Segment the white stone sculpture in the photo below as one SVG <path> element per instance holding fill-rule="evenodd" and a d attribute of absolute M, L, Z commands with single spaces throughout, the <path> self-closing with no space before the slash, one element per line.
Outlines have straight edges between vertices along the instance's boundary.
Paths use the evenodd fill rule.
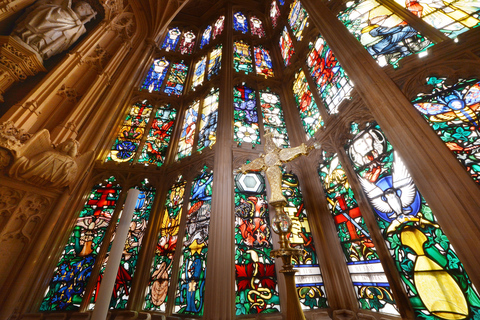
<path fill-rule="evenodd" d="M 65 50 L 71 46 L 86 30 L 84 25 L 95 17 L 96 13 L 88 3 L 83 1 L 78 2 L 72 7 L 72 0 L 37 0 L 33 5 L 29 7 L 16 23 L 12 35 L 17 41 L 20 40 L 29 48 L 40 55 L 44 60 Z"/>

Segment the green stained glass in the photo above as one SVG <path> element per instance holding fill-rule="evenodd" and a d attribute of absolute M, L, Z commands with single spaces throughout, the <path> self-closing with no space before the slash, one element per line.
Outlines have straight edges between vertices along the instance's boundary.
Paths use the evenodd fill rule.
<path fill-rule="evenodd" d="M 234 67 L 237 72 L 243 71 L 247 74 L 253 72 L 252 60 L 250 52 L 250 46 L 242 41 L 238 41 L 240 42 L 234 42 L 234 51 L 233 55 L 234 59 Z"/>
<path fill-rule="evenodd" d="M 303 37 L 302 35 L 303 31 L 308 25 L 308 14 L 301 4 L 300 0 L 294 0 L 294 2 L 290 5 L 291 9 L 288 18 L 288 22 L 294 34 L 298 41 L 301 41 Z"/>
<path fill-rule="evenodd" d="M 263 119 L 264 128 L 266 133 L 271 132 L 275 134 L 273 139 L 276 145 L 281 148 L 288 148 L 290 145 L 284 118 L 284 114 L 281 106 L 280 99 L 279 95 L 268 90 L 263 90 L 265 91 L 260 91 L 260 100 Z"/>
<path fill-rule="evenodd" d="M 299 111 L 300 117 L 302 121 L 303 126 L 308 138 L 312 138 L 317 130 L 323 125 L 323 120 L 310 90 L 307 80 L 303 71 L 296 74 L 294 83 L 293 84 L 293 92 L 296 104 Z"/>

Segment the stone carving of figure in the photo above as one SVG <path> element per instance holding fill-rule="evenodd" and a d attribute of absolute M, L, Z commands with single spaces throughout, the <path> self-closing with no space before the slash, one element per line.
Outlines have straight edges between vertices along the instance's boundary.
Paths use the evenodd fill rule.
<path fill-rule="evenodd" d="M 65 50 L 71 46 L 86 30 L 84 25 L 95 17 L 96 13 L 88 3 L 83 1 L 78 2 L 72 7 L 72 0 L 37 0 L 20 18 L 17 22 L 12 34 L 13 37 L 22 41 L 30 48 L 41 56 L 44 60 Z"/>

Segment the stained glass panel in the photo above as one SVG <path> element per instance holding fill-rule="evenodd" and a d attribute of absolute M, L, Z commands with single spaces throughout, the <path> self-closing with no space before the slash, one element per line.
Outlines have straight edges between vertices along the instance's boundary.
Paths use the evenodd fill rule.
<path fill-rule="evenodd" d="M 271 132 L 274 133 L 273 139 L 276 145 L 281 148 L 286 148 L 290 146 L 282 108 L 281 107 L 280 97 L 275 93 L 266 90 L 264 91 L 260 91 L 260 101 L 263 119 L 264 129 L 265 133 Z"/>
<path fill-rule="evenodd" d="M 250 53 L 250 46 L 242 41 L 238 41 L 240 42 L 234 42 L 234 67 L 237 72 L 244 71 L 247 75 L 249 72 L 253 72 L 252 59 Z"/>
<path fill-rule="evenodd" d="M 280 308 L 274 259 L 270 257 L 270 253 L 273 248 L 272 242 L 264 177 L 260 173 L 236 174 L 235 181 L 235 243 L 236 307 L 236 316 L 240 315 L 279 312 Z"/>
<path fill-rule="evenodd" d="M 169 95 L 173 94 L 179 96 L 182 94 L 188 70 L 188 66 L 182 63 L 173 63 L 171 69 L 164 91 L 166 93 Z"/>
<path fill-rule="evenodd" d="M 192 31 L 188 31 L 183 33 L 182 39 L 180 43 L 180 53 L 183 54 L 191 54 L 193 51 L 195 43 L 195 39 L 196 37 Z"/>
<path fill-rule="evenodd" d="M 303 253 L 300 259 L 293 259 L 294 266 L 298 271 L 295 276 L 297 291 L 303 309 L 310 309 L 327 308 L 328 304 L 325 292 L 323 281 L 313 240 L 307 216 L 307 212 L 304 206 L 303 199 L 297 176 L 293 174 L 283 174 L 282 181 L 282 191 L 287 200 L 287 204 L 284 210 L 292 221 L 292 231 L 288 236 L 292 247 L 302 248 Z"/>
<path fill-rule="evenodd" d="M 192 83 L 192 89 L 202 84 L 204 80 L 205 75 L 206 63 L 207 58 L 208 57 L 204 56 L 195 64 L 193 78 Z"/>
<path fill-rule="evenodd" d="M 145 303 L 144 310 L 153 311 L 166 311 L 167 295 L 168 290 L 172 273 L 173 260 L 177 245 L 179 228 L 182 212 L 184 194 L 186 182 L 182 180 L 181 175 L 178 180 L 169 190 L 166 197 L 164 214 L 162 219 L 152 267 L 150 274 L 150 280 L 146 292 Z"/>
<path fill-rule="evenodd" d="M 140 142 L 144 134 L 145 128 L 150 119 L 153 107 L 145 100 L 145 101 L 134 104 L 126 118 L 107 158 L 106 161 L 128 162 L 132 162 L 136 153 Z"/>
<path fill-rule="evenodd" d="M 285 0 L 279 0 L 280 5 L 283 6 L 285 4 Z"/>
<path fill-rule="evenodd" d="M 234 30 L 242 32 L 244 34 L 246 34 L 248 31 L 248 25 L 247 20 L 244 14 L 240 12 L 236 12 L 234 15 Z"/>
<path fill-rule="evenodd" d="M 209 44 L 212 32 L 212 28 L 209 24 L 209 26 L 207 26 L 202 35 L 202 37 L 200 45 L 200 49 L 201 49 L 207 45 Z"/>
<path fill-rule="evenodd" d="M 300 72 L 296 74 L 295 80 L 293 86 L 293 92 L 297 107 L 299 110 L 301 120 L 306 133 L 308 138 L 312 138 L 317 130 L 323 125 L 323 121 L 316 104 L 314 100 L 305 76 L 304 72 L 300 70 Z"/>
<path fill-rule="evenodd" d="M 448 239 L 437 222 L 431 209 L 417 189 L 413 180 L 399 154 L 395 152 L 378 125 L 373 124 L 361 132 L 357 129 L 355 137 L 347 144 L 346 148 L 351 162 L 374 213 L 379 227 L 392 256 L 417 318 L 439 319 L 462 318 L 472 318 L 480 312 L 480 300 L 473 287 L 471 282 Z"/>
<path fill-rule="evenodd" d="M 39 311 L 78 310 L 83 299 L 87 283 L 89 279 L 95 263 L 97 255 L 103 242 L 106 230 L 112 218 L 121 189 L 119 185 L 115 183 L 115 178 L 111 177 L 104 182 L 94 186 L 76 222 L 73 230 L 57 265 L 44 298 Z"/>
<path fill-rule="evenodd" d="M 234 139 L 239 144 L 245 142 L 250 143 L 253 145 L 260 144 L 260 138 L 255 93 L 251 88 L 250 88 L 243 85 L 234 87 Z"/>
<path fill-rule="evenodd" d="M 225 16 L 220 16 L 215 23 L 214 26 L 212 36 L 214 40 L 215 38 L 221 34 L 224 28 L 224 24 Z"/>
<path fill-rule="evenodd" d="M 210 80 L 214 75 L 218 75 L 219 72 L 221 67 L 222 49 L 222 45 L 220 45 L 211 51 L 209 56 L 208 71 L 207 79 Z"/>
<path fill-rule="evenodd" d="M 170 62 L 164 58 L 159 59 L 155 59 L 140 89 L 147 89 L 150 93 L 153 91 L 159 92 L 167 73 Z"/>
<path fill-rule="evenodd" d="M 265 36 L 265 32 L 263 26 L 263 24 L 261 20 L 254 16 L 253 15 L 250 19 L 250 25 L 251 33 L 252 35 L 256 35 L 260 38 L 264 37 Z"/>
<path fill-rule="evenodd" d="M 332 114 L 338 113 L 338 106 L 349 94 L 353 88 L 353 84 L 348 77 L 331 50 L 321 35 L 319 36 L 314 43 L 310 43 L 310 49 L 311 49 L 307 58 L 307 63 L 311 75 L 316 84 L 319 93 L 329 113 Z"/>
<path fill-rule="evenodd" d="M 480 185 L 480 151 L 479 147 L 480 141 L 479 115 L 480 111 L 480 82 L 476 79 L 462 80 L 451 86 L 445 84 L 446 78 L 428 77 L 426 83 L 434 87 L 432 93 L 425 93 L 419 94 L 413 102 L 416 109 L 420 112 L 440 138 L 466 169 L 476 183 Z"/>
<path fill-rule="evenodd" d="M 177 44 L 180 38 L 181 32 L 178 28 L 170 28 L 165 39 L 162 46 L 162 49 L 164 49 L 167 51 L 174 51 Z"/>
<path fill-rule="evenodd" d="M 298 41 L 301 41 L 303 37 L 302 36 L 303 31 L 308 25 L 308 14 L 301 4 L 299 0 L 295 0 L 291 5 L 291 9 L 288 18 L 288 22 L 291 28 L 294 35 Z"/>
<path fill-rule="evenodd" d="M 328 157 L 323 153 L 324 162 L 320 165 L 319 173 L 327 199 L 329 209 L 332 214 L 352 281 L 361 308 L 368 310 L 399 315 L 395 303 L 388 281 L 369 232 L 359 208 L 353 192 L 348 181 L 346 174 L 336 154 Z"/>
<path fill-rule="evenodd" d="M 270 13 L 270 17 L 273 28 L 274 28 L 277 26 L 279 17 L 280 17 L 280 11 L 277 4 L 276 0 L 273 0 L 271 4 Z"/>
<path fill-rule="evenodd" d="M 274 76 L 273 69 L 272 61 L 271 60 L 269 51 L 264 48 L 260 46 L 261 47 L 254 47 L 255 60 L 255 64 L 257 75 L 263 75 L 265 78 Z"/>
<path fill-rule="evenodd" d="M 208 246 L 208 237 L 211 212 L 211 205 L 213 178 L 213 172 L 205 167 L 200 175 L 195 178 L 192 184 L 192 188 L 186 224 L 186 232 L 183 241 L 182 253 L 180 261 L 179 279 L 176 296 L 174 310 L 176 313 L 203 316 L 205 284 L 206 265 Z"/>
<path fill-rule="evenodd" d="M 290 64 L 290 60 L 293 55 L 295 52 L 293 46 L 293 44 L 287 29 L 285 26 L 281 35 L 279 43 L 282 56 L 285 66 L 287 66 Z"/>
<path fill-rule="evenodd" d="M 196 128 L 196 124 L 200 102 L 198 100 L 193 102 L 193 104 L 186 110 L 183 124 L 183 128 L 181 134 L 178 144 L 178 152 L 176 157 L 176 161 L 191 155 L 193 147 L 195 130 Z"/>
<path fill-rule="evenodd" d="M 174 128 L 174 123 L 176 118 L 177 112 L 174 108 L 170 108 L 168 105 L 157 109 L 155 117 L 144 144 L 142 152 L 138 160 L 139 163 L 156 165 L 159 167 L 164 163 L 168 147 L 171 140 L 171 136 Z"/>
<path fill-rule="evenodd" d="M 396 65 L 401 58 L 422 51 L 432 43 L 424 37 L 416 30 L 387 8 L 374 0 L 356 0 L 348 3 L 350 6 L 343 11 L 339 13 L 338 18 L 347 28 L 362 44 L 372 56 L 376 59 L 380 66 L 384 66 L 388 64 Z"/>
<path fill-rule="evenodd" d="M 199 136 L 197 148 L 197 151 L 200 151 L 207 147 L 211 147 L 215 144 L 216 140 L 216 134 L 217 124 L 218 112 L 219 90 L 212 89 L 212 91 L 204 100 L 204 102 L 201 116 Z"/>

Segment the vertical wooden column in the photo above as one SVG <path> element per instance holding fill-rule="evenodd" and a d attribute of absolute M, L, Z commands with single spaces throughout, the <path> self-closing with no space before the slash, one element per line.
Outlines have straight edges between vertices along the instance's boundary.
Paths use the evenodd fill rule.
<path fill-rule="evenodd" d="M 223 50 L 218 117 L 217 138 L 215 146 L 212 207 L 209 237 L 205 297 L 205 308 L 204 319 L 233 319 L 235 314 L 235 297 L 234 250 L 234 201 L 232 151 L 233 123 L 233 29 L 232 3 L 228 2 L 226 6 L 226 14 L 224 30 L 225 34 Z"/>
<path fill-rule="evenodd" d="M 480 287 L 480 275 L 477 271 L 480 260 L 480 255 L 475 245 L 480 241 L 480 190 L 467 173 L 429 126 L 414 109 L 410 102 L 357 40 L 323 3 L 311 0 L 302 1 L 309 14 L 312 21 L 319 30 L 354 83 L 355 88 L 394 147 L 402 157 L 419 189 L 429 204 L 446 234 L 455 248 L 475 286 Z"/>

